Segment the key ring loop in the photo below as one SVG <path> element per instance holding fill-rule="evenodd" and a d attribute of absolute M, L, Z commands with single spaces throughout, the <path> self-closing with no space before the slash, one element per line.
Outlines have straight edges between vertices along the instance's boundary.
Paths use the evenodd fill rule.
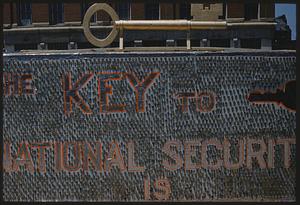
<path fill-rule="evenodd" d="M 100 39 L 94 36 L 91 32 L 89 22 L 90 24 L 90 19 L 95 12 L 102 10 L 106 12 L 112 19 L 113 22 L 120 20 L 117 14 L 112 7 L 107 4 L 103 3 L 96 3 L 89 7 L 89 8 L 86 13 L 83 20 L 83 27 L 85 36 L 89 42 L 95 46 L 100 47 L 105 47 L 111 44 L 114 40 L 118 34 L 118 30 L 115 25 L 116 24 L 113 24 L 113 28 L 109 35 L 105 38 L 104 39 Z"/>

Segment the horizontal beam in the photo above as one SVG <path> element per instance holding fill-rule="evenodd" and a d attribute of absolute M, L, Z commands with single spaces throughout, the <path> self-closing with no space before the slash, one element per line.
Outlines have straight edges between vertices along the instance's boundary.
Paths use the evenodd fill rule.
<path fill-rule="evenodd" d="M 274 22 L 238 22 L 236 23 L 227 23 L 227 26 L 230 27 L 242 27 L 242 26 L 246 27 L 261 26 L 265 27 L 266 26 L 274 26 L 278 23 Z"/>
<path fill-rule="evenodd" d="M 232 23 L 228 23 L 225 21 L 200 21 L 178 20 L 120 20 L 115 22 L 115 26 L 119 29 L 128 30 L 201 30 L 222 29 L 226 29 L 227 27 L 240 26 L 245 26 L 243 27 L 252 26 L 274 26 L 277 24 L 274 22 L 248 22 Z"/>
<path fill-rule="evenodd" d="M 147 0 L 51 0 L 47 1 L 43 0 L 28 0 L 28 2 L 37 3 L 45 3 L 56 2 L 75 3 L 80 3 L 84 2 L 89 3 L 108 3 L 127 2 L 147 2 Z M 214 3 L 233 2 L 250 2 L 254 0 L 153 0 L 150 2 L 166 2 L 173 3 L 177 2 L 192 3 Z M 298 1 L 296 0 L 260 0 L 264 2 L 277 3 L 292 3 L 294 4 Z M 8 3 L 12 2 L 17 3 L 20 1 L 18 0 L 2 0 L 3 3 Z"/>
<path fill-rule="evenodd" d="M 204 21 L 196 21 L 174 20 L 159 20 L 159 22 L 150 20 L 148 22 L 145 20 L 131 20 L 125 21 L 121 20 L 114 23 L 119 30 L 122 26 L 124 30 L 190 30 L 188 29 L 195 30 L 202 30 L 221 29 L 225 29 L 228 27 L 245 27 L 249 26 L 253 27 L 254 26 L 274 26 L 277 24 L 274 22 L 250 22 L 230 23 L 223 21 L 218 22 Z M 20 27 L 5 29 L 2 30 L 6 33 L 18 32 L 31 31 L 31 32 L 38 31 L 60 31 L 64 30 L 68 31 L 72 31 L 76 30 L 80 31 L 84 28 L 80 25 L 75 26 L 47 26 L 37 27 L 39 26 L 31 27 Z M 99 26 L 93 25 L 95 26 L 91 26 L 91 29 L 112 29 L 114 26 Z"/>
<path fill-rule="evenodd" d="M 196 30 L 205 29 L 226 29 L 226 22 L 224 21 L 216 22 L 218 21 L 200 21 L 178 20 L 120 20 L 115 22 L 115 24 L 118 29 L 131 30 L 183 30 L 198 29 Z"/>

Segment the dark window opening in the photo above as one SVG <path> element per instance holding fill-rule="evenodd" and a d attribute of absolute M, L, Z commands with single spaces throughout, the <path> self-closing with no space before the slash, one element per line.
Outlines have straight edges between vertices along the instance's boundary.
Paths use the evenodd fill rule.
<path fill-rule="evenodd" d="M 67 50 L 68 48 L 68 43 L 48 43 L 48 50 Z"/>
<path fill-rule="evenodd" d="M 166 45 L 166 41 L 160 40 L 149 40 L 147 41 L 143 41 L 142 43 L 144 48 L 145 47 L 158 47 L 162 46 L 165 47 Z"/>
<path fill-rule="evenodd" d="M 131 19 L 130 18 L 130 3 L 122 2 L 123 3 L 119 3 L 117 6 L 117 8 L 118 14 L 120 19 L 125 20 Z"/>
<path fill-rule="evenodd" d="M 274 18 L 275 16 L 275 5 L 274 3 L 264 2 L 260 2 L 260 17 L 265 18 Z"/>
<path fill-rule="evenodd" d="M 208 3 L 204 3 L 203 6 L 203 10 L 210 10 L 210 4 Z"/>
<path fill-rule="evenodd" d="M 77 48 L 80 49 L 94 48 L 98 48 L 92 44 L 88 42 L 78 42 L 77 44 Z"/>
<path fill-rule="evenodd" d="M 188 42 L 185 40 L 177 40 L 176 43 L 177 46 L 180 47 L 184 46 L 185 47 L 188 45 L 186 43 Z"/>
<path fill-rule="evenodd" d="M 30 25 L 32 22 L 32 10 L 31 3 L 18 3 L 17 6 L 17 10 L 18 22 L 17 22 L 19 26 L 23 26 Z"/>
<path fill-rule="evenodd" d="M 155 20 L 159 19 L 159 4 L 157 3 L 146 3 L 145 6 L 145 19 L 148 20 Z"/>
<path fill-rule="evenodd" d="M 211 39 L 210 42 L 210 46 L 213 47 L 230 47 L 230 39 Z"/>
<path fill-rule="evenodd" d="M 250 3 L 245 3 L 245 20 L 258 19 L 258 3 L 253 2 L 255 3 L 250 2 L 252 3 L 248 2 Z"/>
<path fill-rule="evenodd" d="M 241 48 L 245 48 L 260 49 L 261 47 L 261 39 L 241 39 Z"/>
<path fill-rule="evenodd" d="M 64 8 L 63 3 L 50 3 L 49 6 L 49 23 L 50 25 L 54 25 L 59 23 L 63 23 L 64 12 Z"/>
<path fill-rule="evenodd" d="M 188 20 L 192 19 L 191 12 L 191 4 L 186 3 L 182 3 L 181 5 L 180 3 L 180 10 L 179 8 L 180 12 L 180 19 L 188 19 Z"/>
<path fill-rule="evenodd" d="M 82 3 L 81 6 L 81 22 L 83 22 L 83 19 L 85 14 L 88 9 L 92 4 L 93 3 Z M 96 22 L 96 14 L 93 14 L 91 18 L 90 22 Z"/>
<path fill-rule="evenodd" d="M 37 48 L 37 44 L 16 44 L 15 47 L 15 51 L 28 50 L 36 50 Z"/>
<path fill-rule="evenodd" d="M 191 46 L 194 47 L 200 47 L 200 39 L 192 39 L 191 42 Z M 183 44 L 186 45 L 186 44 L 187 43 Z"/>
<path fill-rule="evenodd" d="M 125 41 L 124 43 L 124 47 L 134 47 L 134 41 Z"/>

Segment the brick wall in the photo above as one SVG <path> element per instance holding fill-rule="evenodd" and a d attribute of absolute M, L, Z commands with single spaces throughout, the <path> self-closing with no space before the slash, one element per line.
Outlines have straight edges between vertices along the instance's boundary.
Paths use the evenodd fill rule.
<path fill-rule="evenodd" d="M 218 20 L 219 16 L 223 16 L 223 8 L 222 4 L 219 3 L 215 4 L 210 4 L 210 9 L 204 9 L 202 4 L 191 4 L 191 12 L 193 19 L 198 20 Z M 48 3 L 32 3 L 32 19 L 33 23 L 42 22 L 49 22 Z M 81 21 L 81 3 L 64 3 L 64 22 Z M 179 18 L 179 3 L 160 3 L 160 15 L 161 19 L 174 19 Z M 244 4 L 240 2 L 229 2 L 227 6 L 228 12 L 228 18 L 244 18 Z M 270 3 L 261 2 L 260 10 L 260 14 L 261 18 L 274 18 L 275 14 L 275 3 L 270 4 Z M 145 8 L 144 7 L 144 3 L 131 3 L 131 15 L 133 20 L 144 19 Z M 4 24 L 10 24 L 11 18 L 10 3 L 4 3 L 3 16 L 3 20 Z M 97 12 L 97 19 L 106 21 L 109 20 L 108 15 L 103 12 Z M 16 11 L 16 5 L 17 4 L 13 3 L 13 22 L 16 23 L 17 16 Z M 114 9 L 116 8 L 115 4 L 110 4 Z"/>
<path fill-rule="evenodd" d="M 244 5 L 243 3 L 235 2 L 229 2 L 227 5 L 227 14 L 228 18 L 244 18 Z"/>
<path fill-rule="evenodd" d="M 131 8 L 131 12 L 132 20 L 143 20 L 144 18 L 145 9 L 144 7 L 144 3 L 132 3 Z"/>
<path fill-rule="evenodd" d="M 77 21 L 81 21 L 81 4 L 77 3 L 65 3 L 64 6 L 64 21 L 67 22 Z"/>
<path fill-rule="evenodd" d="M 33 3 L 32 6 L 32 21 L 33 23 L 42 22 L 49 22 L 49 10 L 48 3 Z"/>
<path fill-rule="evenodd" d="M 160 3 L 160 19 L 174 19 L 174 7 L 175 5 L 171 3 Z"/>
<path fill-rule="evenodd" d="M 175 3 L 175 19 L 179 19 L 180 17 L 180 8 L 179 3 Z"/>
<path fill-rule="evenodd" d="M 275 16 L 275 5 L 273 2 L 272 4 L 264 2 L 261 2 L 260 5 L 260 17 L 263 18 L 274 18 Z"/>
<path fill-rule="evenodd" d="M 3 6 L 3 23 L 6 24 L 10 24 L 11 22 L 11 12 L 10 3 L 4 3 Z M 16 6 L 15 4 L 11 5 L 13 6 L 13 23 L 16 23 L 16 15 L 17 17 L 16 10 Z"/>
<path fill-rule="evenodd" d="M 192 15 L 194 20 L 195 20 L 214 21 L 219 19 L 220 18 L 218 17 L 223 15 L 223 4 L 219 3 L 215 3 L 217 4 L 208 4 L 208 6 L 204 6 L 204 4 L 192 4 L 191 7 L 191 15 Z"/>
<path fill-rule="evenodd" d="M 9 3 L 4 3 L 3 6 L 3 23 L 5 24 L 9 24 L 10 22 L 11 14 L 10 10 L 10 6 Z"/>

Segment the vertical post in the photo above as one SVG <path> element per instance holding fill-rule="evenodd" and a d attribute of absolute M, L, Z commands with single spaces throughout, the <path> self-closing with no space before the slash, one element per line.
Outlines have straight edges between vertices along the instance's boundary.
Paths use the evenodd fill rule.
<path fill-rule="evenodd" d="M 176 3 L 172 3 L 173 13 L 173 19 L 176 19 Z"/>
<path fill-rule="evenodd" d="M 3 40 L 1 40 L 0 43 L 0 79 L 3 80 L 3 46 Z M 0 111 L 1 119 L 3 119 L 3 95 L 4 95 L 2 91 L 3 91 L 3 83 L 0 83 L 0 88 L 1 92 L 0 97 Z M 4 38 L 3 31 L 3 16 L 1 16 L 0 19 L 0 39 L 2 39 Z M 0 145 L 1 147 L 0 152 L 1 158 L 3 155 L 3 139 L 1 136 Z M 0 135 L 3 136 L 3 123 L 0 123 Z M 1 0 L 0 7 L 1 15 L 3 15 L 3 3 Z M 1 189 L 0 194 L 1 194 L 0 199 L 3 200 L 3 189 Z M 1 165 L 1 169 L 0 176 L 2 180 L 3 178 L 3 174 L 2 167 Z M 2 159 L 1 162 L 2 163 L 3 163 Z"/>
<path fill-rule="evenodd" d="M 225 2 L 225 20 L 227 20 L 228 16 L 228 5 L 227 0 L 223 1 Z"/>
<path fill-rule="evenodd" d="M 75 42 L 69 42 L 68 45 L 68 50 L 75 49 L 79 48 L 78 47 L 77 43 Z"/>
<path fill-rule="evenodd" d="M 10 6 L 10 26 L 12 29 L 14 16 L 13 9 L 13 4 L 11 1 Z"/>
<path fill-rule="evenodd" d="M 190 50 L 191 48 L 191 38 L 190 40 L 191 36 L 191 30 L 189 30 L 191 29 L 187 30 L 187 41 L 186 42 L 187 46 L 187 50 Z"/>
<path fill-rule="evenodd" d="M 241 45 L 240 39 L 236 38 L 234 38 L 230 40 L 230 47 L 233 48 L 240 48 L 241 47 L 240 43 Z"/>
<path fill-rule="evenodd" d="M 39 51 L 40 50 L 47 50 L 48 49 L 48 45 L 46 43 L 42 42 L 43 43 L 39 43 L 37 47 Z"/>
<path fill-rule="evenodd" d="M 258 3 L 258 14 L 257 18 L 260 22 L 260 8 L 261 10 L 260 6 L 261 2 L 259 0 Z"/>
<path fill-rule="evenodd" d="M 270 39 L 261 39 L 261 49 L 264 50 L 272 50 L 272 40 Z"/>
<path fill-rule="evenodd" d="M 159 5 L 159 15 L 158 19 L 161 20 L 161 5 L 162 4 L 158 3 Z"/>
<path fill-rule="evenodd" d="M 120 50 L 124 49 L 124 34 L 123 29 L 121 26 L 119 33 L 119 49 L 122 49 Z"/>

